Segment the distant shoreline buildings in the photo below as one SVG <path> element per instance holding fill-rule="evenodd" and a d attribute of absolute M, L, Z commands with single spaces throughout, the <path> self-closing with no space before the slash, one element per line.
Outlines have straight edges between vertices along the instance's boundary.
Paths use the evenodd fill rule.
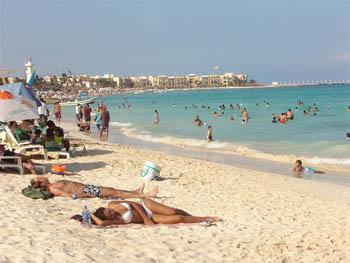
<path fill-rule="evenodd" d="M 56 96 L 67 95 L 73 96 L 83 93 L 87 93 L 91 95 L 101 95 L 119 92 L 137 90 L 151 90 L 174 89 L 199 88 L 222 87 L 245 86 L 257 86 L 256 80 L 248 80 L 248 74 L 239 74 L 229 73 L 220 74 L 198 75 L 192 74 L 176 76 L 159 75 L 157 76 L 135 76 L 121 77 L 110 74 L 99 75 L 91 76 L 82 74 L 78 75 L 68 74 L 64 73 L 59 76 L 54 75 L 42 77 L 36 76 L 33 88 L 43 94 L 52 93 Z M 34 71 L 33 64 L 30 58 L 25 64 L 26 73 L 26 77 L 22 79 L 17 77 L 0 77 L 0 85 L 10 83 L 22 81 L 27 82 Z"/>

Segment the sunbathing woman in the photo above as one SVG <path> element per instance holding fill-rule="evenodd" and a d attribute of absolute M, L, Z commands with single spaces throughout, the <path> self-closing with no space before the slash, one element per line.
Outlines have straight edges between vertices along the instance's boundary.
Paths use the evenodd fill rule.
<path fill-rule="evenodd" d="M 105 187 L 87 184 L 86 185 L 76 182 L 66 180 L 62 180 L 52 183 L 49 182 L 48 178 L 43 176 L 39 176 L 31 180 L 31 186 L 34 188 L 40 188 L 47 189 L 51 194 L 55 196 L 68 197 L 72 197 L 72 194 L 75 193 L 77 198 L 95 198 L 93 197 L 106 198 L 114 197 L 123 198 L 134 198 L 153 197 L 157 196 L 158 188 L 155 188 L 151 191 L 147 193 L 143 194 L 144 187 L 143 183 L 138 189 L 131 191 L 120 190 L 109 187 Z"/>
<path fill-rule="evenodd" d="M 113 201 L 108 203 L 108 208 L 99 207 L 96 212 L 91 215 L 96 225 L 104 226 L 124 224 L 132 223 L 149 225 L 162 224 L 192 223 L 207 222 L 216 222 L 221 220 L 217 217 L 201 217 L 193 216 L 182 210 L 166 206 L 148 198 L 143 198 L 140 203 L 129 201 Z"/>

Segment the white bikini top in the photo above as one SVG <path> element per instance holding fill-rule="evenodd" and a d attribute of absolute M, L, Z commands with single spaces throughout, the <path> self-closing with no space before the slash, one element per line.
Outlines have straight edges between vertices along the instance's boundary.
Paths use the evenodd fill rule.
<path fill-rule="evenodd" d="M 127 203 L 121 203 L 119 204 L 123 206 L 127 209 L 129 210 L 123 214 L 122 217 L 123 220 L 125 224 L 127 224 L 131 222 L 133 217 L 133 214 L 131 210 L 131 206 Z"/>

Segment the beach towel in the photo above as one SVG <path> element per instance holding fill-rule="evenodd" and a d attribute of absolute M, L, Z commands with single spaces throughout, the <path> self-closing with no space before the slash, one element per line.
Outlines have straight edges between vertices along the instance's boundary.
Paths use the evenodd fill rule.
<path fill-rule="evenodd" d="M 34 199 L 40 199 L 46 200 L 54 197 L 48 190 L 39 188 L 33 188 L 32 186 L 28 185 L 26 188 L 22 189 L 22 194 L 27 197 Z"/>
<path fill-rule="evenodd" d="M 176 228 L 180 226 L 193 226 L 197 225 L 205 227 L 216 226 L 216 222 L 202 221 L 204 222 L 194 223 L 188 223 L 168 224 L 156 224 L 152 226 L 149 226 L 140 224 L 122 224 L 116 225 L 104 226 L 96 225 L 92 218 L 92 223 L 89 225 L 84 225 L 82 222 L 82 217 L 80 214 L 76 214 L 71 217 L 70 220 L 74 220 L 79 222 L 81 226 L 91 228 L 127 228 L 131 225 L 135 227 L 135 225 L 136 225 L 140 228 L 147 227 L 151 227 L 155 228 L 165 226 L 172 228 Z"/>

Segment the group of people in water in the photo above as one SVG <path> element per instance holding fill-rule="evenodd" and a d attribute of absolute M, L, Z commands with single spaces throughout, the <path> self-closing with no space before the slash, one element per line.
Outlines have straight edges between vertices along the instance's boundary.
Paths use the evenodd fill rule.
<path fill-rule="evenodd" d="M 91 133 L 91 121 L 93 120 L 99 133 L 100 139 L 102 141 L 108 139 L 109 130 L 110 116 L 108 109 L 107 111 L 107 106 L 102 103 L 98 105 L 93 113 L 89 104 L 84 105 L 76 104 L 76 119 L 77 125 L 80 131 L 85 132 L 89 134 Z"/>

